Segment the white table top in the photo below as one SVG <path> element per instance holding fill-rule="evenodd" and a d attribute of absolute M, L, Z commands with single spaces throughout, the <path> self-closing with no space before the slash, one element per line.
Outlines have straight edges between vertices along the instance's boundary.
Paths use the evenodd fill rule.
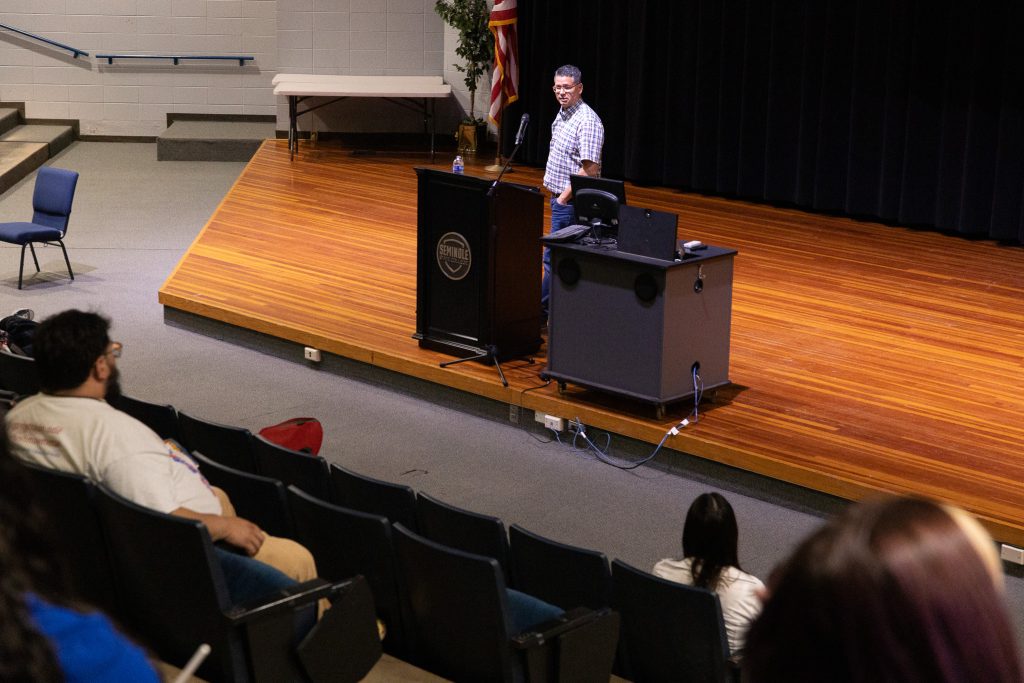
<path fill-rule="evenodd" d="M 434 98 L 449 96 L 452 87 L 445 83 L 441 76 L 362 76 L 299 74 L 278 74 L 272 80 L 275 95 L 292 96 L 408 97 L 417 98 Z"/>

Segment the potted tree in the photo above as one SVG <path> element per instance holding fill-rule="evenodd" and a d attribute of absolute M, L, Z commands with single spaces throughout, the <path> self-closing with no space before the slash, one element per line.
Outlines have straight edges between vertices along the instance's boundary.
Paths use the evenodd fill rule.
<path fill-rule="evenodd" d="M 435 10 L 444 22 L 458 31 L 458 44 L 455 53 L 464 60 L 464 64 L 455 64 L 456 69 L 465 74 L 464 82 L 470 95 L 470 110 L 468 115 L 460 124 L 457 136 L 458 148 L 461 152 L 475 153 L 486 131 L 486 122 L 475 114 L 475 96 L 480 78 L 489 70 L 494 52 L 493 36 L 488 27 L 489 9 L 486 0 L 436 0 Z"/>

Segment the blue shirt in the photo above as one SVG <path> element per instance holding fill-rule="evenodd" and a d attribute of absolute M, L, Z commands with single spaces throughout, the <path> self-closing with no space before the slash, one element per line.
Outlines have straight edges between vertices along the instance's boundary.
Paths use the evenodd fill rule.
<path fill-rule="evenodd" d="M 159 683 L 160 679 L 150 664 L 143 650 L 114 629 L 107 617 L 98 612 L 84 613 L 50 604 L 33 595 L 25 595 L 26 605 L 40 632 L 49 640 L 68 683 L 120 683 L 126 681 L 137 683 Z"/>
<path fill-rule="evenodd" d="M 582 99 L 567 109 L 559 109 L 552 124 L 549 151 L 543 183 L 546 188 L 556 195 L 564 191 L 570 184 L 570 175 L 578 174 L 583 160 L 592 161 L 600 166 L 604 135 L 603 124 L 598 116 Z"/>

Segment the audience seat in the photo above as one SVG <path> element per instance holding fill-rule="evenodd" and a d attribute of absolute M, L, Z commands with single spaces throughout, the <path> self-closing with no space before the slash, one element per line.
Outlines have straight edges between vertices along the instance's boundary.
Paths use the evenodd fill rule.
<path fill-rule="evenodd" d="M 724 683 L 735 678 L 736 672 L 729 660 L 729 649 L 719 599 L 714 592 L 666 580 L 637 569 L 615 559 L 612 563 L 613 589 L 613 606 L 622 615 L 621 644 L 624 660 L 624 675 L 634 681 L 664 681 Z"/>
<path fill-rule="evenodd" d="M 95 508 L 96 486 L 83 476 L 27 464 L 35 500 L 48 517 L 47 528 L 66 573 L 69 585 L 75 597 L 112 615 L 120 614 L 120 609 L 117 600 L 116 583 L 102 526 Z"/>
<path fill-rule="evenodd" d="M 20 396 L 28 396 L 39 392 L 39 382 L 34 359 L 5 351 L 0 351 L 0 388 L 14 393 Z"/>
<path fill-rule="evenodd" d="M 295 538 L 284 485 L 279 481 L 231 468 L 209 458 L 203 453 L 195 451 L 191 454 L 199 465 L 200 471 L 210 484 L 223 490 L 228 496 L 238 516 L 254 523 L 269 535 L 290 538 Z"/>
<path fill-rule="evenodd" d="M 411 640 L 416 663 L 437 674 L 456 681 L 542 681 L 605 682 L 609 680 L 618 630 L 618 616 L 609 610 L 597 612 L 581 610 L 521 634 L 512 634 L 504 577 L 496 560 L 447 547 L 412 533 L 401 525 L 394 525 L 394 536 L 400 579 L 409 602 L 411 618 Z"/>
<path fill-rule="evenodd" d="M 454 507 L 420 492 L 417 498 L 417 518 L 420 535 L 446 546 L 497 560 L 505 576 L 509 577 L 508 566 L 508 539 L 503 522 L 499 518 Z M 510 582 L 516 587 L 514 575 Z"/>
<path fill-rule="evenodd" d="M 149 427 L 163 439 L 172 439 L 183 445 L 178 424 L 178 414 L 173 406 L 152 403 L 122 395 L 113 400 L 109 401 L 112 406 L 128 414 Z"/>
<path fill-rule="evenodd" d="M 597 551 L 575 547 L 557 542 L 533 533 L 517 525 L 509 527 L 510 556 L 510 567 L 517 589 L 567 610 L 579 606 L 597 609 L 611 605 L 611 575 L 608 561 L 605 555 Z"/>
<path fill-rule="evenodd" d="M 327 462 L 321 457 L 291 450 L 271 442 L 256 434 L 253 439 L 254 455 L 257 469 L 261 475 L 279 480 L 286 486 L 294 486 L 324 501 L 332 501 L 330 475 Z"/>
<path fill-rule="evenodd" d="M 179 410 L 178 415 L 181 444 L 190 451 L 200 451 L 210 459 L 234 469 L 259 475 L 253 453 L 253 434 L 247 429 L 220 424 L 193 417 Z"/>
<path fill-rule="evenodd" d="M 333 585 L 318 578 L 254 605 L 232 605 L 210 536 L 202 523 L 142 508 L 100 487 L 96 502 L 106 530 L 128 624 L 161 659 L 181 667 L 201 643 L 208 643 L 213 651 L 197 674 L 208 681 L 356 681 L 365 675 L 380 656 L 380 646 L 364 581 Z M 336 604 L 314 628 L 318 600 L 333 597 Z"/>
<path fill-rule="evenodd" d="M 400 523 L 410 530 L 417 530 L 416 513 L 416 495 L 411 487 L 372 478 L 352 471 L 333 463 L 329 465 L 334 503 L 356 510 L 383 516 L 393 523 Z"/>
<path fill-rule="evenodd" d="M 372 589 L 378 617 L 384 622 L 387 630 L 384 647 L 388 653 L 401 657 L 407 655 L 404 621 L 399 593 L 391 526 L 385 517 L 343 508 L 316 498 L 292 485 L 288 487 L 289 506 L 293 517 L 297 540 L 313 554 L 321 577 L 331 581 L 338 581 L 357 575 L 364 576 Z"/>

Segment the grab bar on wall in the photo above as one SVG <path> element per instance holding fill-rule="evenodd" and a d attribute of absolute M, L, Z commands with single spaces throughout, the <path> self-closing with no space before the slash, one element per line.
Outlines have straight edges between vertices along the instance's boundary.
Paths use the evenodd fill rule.
<path fill-rule="evenodd" d="M 37 35 L 5 24 L 0 24 L 0 29 L 6 30 L 20 35 L 72 53 L 73 57 L 76 58 L 80 55 L 89 56 L 89 52 Z"/>
<path fill-rule="evenodd" d="M 255 56 L 239 55 L 183 55 L 133 54 L 124 53 L 126 54 L 96 54 L 97 59 L 106 59 L 108 64 L 113 64 L 115 59 L 151 59 L 172 60 L 174 65 L 178 65 L 181 60 L 223 60 L 238 61 L 240 66 L 244 66 L 246 62 L 253 61 Z"/>

